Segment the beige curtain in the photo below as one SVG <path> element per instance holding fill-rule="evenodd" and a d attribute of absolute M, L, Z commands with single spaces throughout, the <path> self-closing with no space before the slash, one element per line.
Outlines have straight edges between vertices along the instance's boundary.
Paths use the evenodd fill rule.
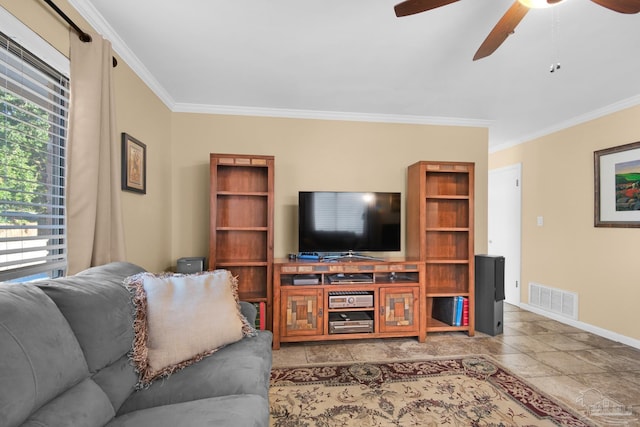
<path fill-rule="evenodd" d="M 120 197 L 120 146 L 115 124 L 115 106 L 112 79 L 112 51 L 110 42 L 95 34 L 91 34 L 93 41 L 88 43 L 81 42 L 73 31 L 70 35 L 70 73 L 71 89 L 66 179 L 68 274 L 74 274 L 89 267 L 125 259 L 123 224 Z"/>

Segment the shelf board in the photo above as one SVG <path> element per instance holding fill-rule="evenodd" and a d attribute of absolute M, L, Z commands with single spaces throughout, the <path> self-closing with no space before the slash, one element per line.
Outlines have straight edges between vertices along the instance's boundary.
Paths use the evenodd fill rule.
<path fill-rule="evenodd" d="M 428 195 L 427 194 L 426 199 L 446 200 L 469 200 L 469 195 L 457 195 L 453 194 L 449 195 L 443 195 L 437 194 L 435 195 Z"/>
<path fill-rule="evenodd" d="M 445 297 L 458 296 L 468 297 L 469 296 L 469 292 L 463 292 L 452 290 L 450 291 L 435 291 L 427 292 L 426 295 L 427 298 Z"/>
<path fill-rule="evenodd" d="M 269 196 L 269 192 L 261 192 L 241 191 L 218 191 L 216 192 L 218 196 L 248 196 L 265 197 Z"/>
<path fill-rule="evenodd" d="M 448 259 L 435 258 L 431 259 L 426 259 L 426 264 L 469 264 L 469 260 L 467 259 Z"/>
<path fill-rule="evenodd" d="M 327 311 L 331 313 L 332 312 L 354 312 L 358 311 L 373 312 L 375 311 L 375 307 L 346 307 L 342 308 L 327 308 Z"/>
<path fill-rule="evenodd" d="M 469 227 L 427 227 L 424 231 L 431 232 L 468 232 L 470 231 Z"/>
<path fill-rule="evenodd" d="M 269 263 L 263 260 L 221 260 L 219 258 L 216 262 L 216 267 L 266 267 Z"/>
<path fill-rule="evenodd" d="M 239 300 L 253 303 L 256 302 L 263 302 L 267 303 L 269 301 L 264 293 L 252 292 L 245 292 L 239 291 L 238 296 Z"/>
<path fill-rule="evenodd" d="M 469 325 L 461 326 L 452 326 L 433 318 L 429 318 L 427 321 L 427 331 L 432 332 L 456 331 L 469 331 Z"/>
<path fill-rule="evenodd" d="M 377 289 L 382 287 L 394 289 L 393 288 L 420 286 L 419 282 L 373 282 L 365 283 L 361 282 L 345 283 L 337 283 L 331 284 L 327 283 L 307 284 L 303 284 L 295 285 L 291 283 L 282 281 L 281 286 L 283 288 L 296 288 L 303 289 L 301 288 L 319 287 L 325 290 L 331 291 L 350 290 L 369 290 L 369 288 Z"/>
<path fill-rule="evenodd" d="M 258 227 L 216 227 L 216 231 L 268 231 L 268 227 L 260 226 Z"/>

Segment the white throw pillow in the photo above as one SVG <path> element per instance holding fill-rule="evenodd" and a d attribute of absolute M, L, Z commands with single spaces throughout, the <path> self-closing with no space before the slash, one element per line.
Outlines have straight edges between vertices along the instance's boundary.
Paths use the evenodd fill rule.
<path fill-rule="evenodd" d="M 139 386 L 146 386 L 155 379 L 165 376 L 196 362 L 220 349 L 249 335 L 255 335 L 255 330 L 241 313 L 237 293 L 237 279 L 226 269 L 189 275 L 164 273 L 160 275 L 149 273 L 141 273 L 125 279 L 125 285 L 131 290 L 136 311 L 134 323 L 135 336 L 132 354 L 133 361 L 139 374 Z"/>

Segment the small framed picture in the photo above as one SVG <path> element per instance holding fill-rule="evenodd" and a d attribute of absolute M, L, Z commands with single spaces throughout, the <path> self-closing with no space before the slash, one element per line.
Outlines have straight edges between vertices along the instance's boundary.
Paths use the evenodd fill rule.
<path fill-rule="evenodd" d="M 640 141 L 594 152 L 595 203 L 594 222 L 595 227 L 640 227 Z"/>
<path fill-rule="evenodd" d="M 146 145 L 141 142 L 130 135 L 122 132 L 122 190 L 130 191 L 139 193 L 146 194 Z"/>

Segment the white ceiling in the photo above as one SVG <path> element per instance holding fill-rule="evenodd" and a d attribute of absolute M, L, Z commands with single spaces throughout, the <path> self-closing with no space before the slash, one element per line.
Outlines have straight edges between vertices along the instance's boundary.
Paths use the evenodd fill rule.
<path fill-rule="evenodd" d="M 473 62 L 474 52 L 514 0 L 465 0 L 413 16 L 396 18 L 392 7 L 400 0 L 195 0 L 169 1 L 145 0 L 69 0 L 87 20 L 114 45 L 114 50 L 133 68 L 173 111 L 184 111 L 473 126 L 488 126 L 491 151 L 509 146 L 630 106 L 640 104 L 640 14 L 626 15 L 613 12 L 587 0 L 569 0 L 553 8 L 531 10 L 504 44 L 492 56 Z M 550 74 L 551 63 L 560 62 L 561 69 Z"/>

